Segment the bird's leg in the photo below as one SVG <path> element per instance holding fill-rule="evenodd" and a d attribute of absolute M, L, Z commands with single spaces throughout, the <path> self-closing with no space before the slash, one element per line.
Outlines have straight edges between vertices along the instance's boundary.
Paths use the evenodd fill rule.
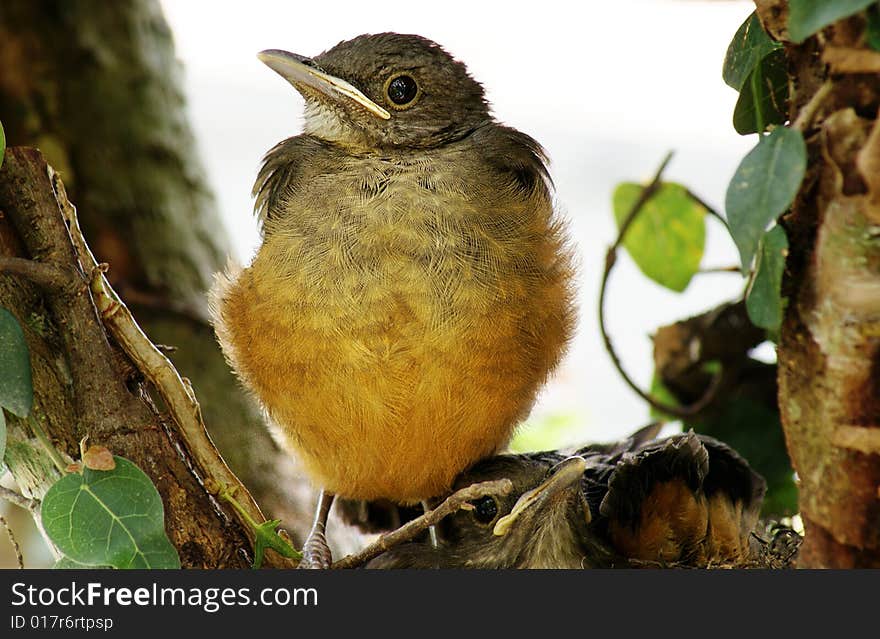
<path fill-rule="evenodd" d="M 432 548 L 437 549 L 439 546 L 439 542 L 438 538 L 437 529 L 435 525 L 431 525 L 428 529 L 429 536 Z M 429 502 L 426 500 L 422 500 L 422 506 L 425 513 L 429 512 L 431 509 Z"/>
<path fill-rule="evenodd" d="M 322 489 L 319 493 L 314 522 L 307 537 L 302 550 L 303 555 L 298 568 L 309 569 L 329 569 L 332 561 L 332 555 L 325 536 L 325 529 L 330 509 L 334 499 L 334 495 Z"/>

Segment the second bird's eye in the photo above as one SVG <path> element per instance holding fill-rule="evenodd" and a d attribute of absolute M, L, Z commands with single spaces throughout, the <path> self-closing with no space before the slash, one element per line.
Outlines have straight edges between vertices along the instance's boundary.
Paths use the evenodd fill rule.
<path fill-rule="evenodd" d="M 486 496 L 470 503 L 474 506 L 473 514 L 476 520 L 482 524 L 487 524 L 494 520 L 498 513 L 498 509 L 497 504 L 494 498 L 490 496 Z"/>
<path fill-rule="evenodd" d="M 404 106 L 412 102 L 415 98 L 418 92 L 418 86 L 415 80 L 411 77 L 407 75 L 401 75 L 394 78 L 389 82 L 386 90 L 388 97 L 395 105 Z"/>

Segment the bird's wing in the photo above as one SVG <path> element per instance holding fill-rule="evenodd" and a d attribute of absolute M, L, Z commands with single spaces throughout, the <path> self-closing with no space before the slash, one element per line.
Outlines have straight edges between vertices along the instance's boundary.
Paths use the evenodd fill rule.
<path fill-rule="evenodd" d="M 636 450 L 622 453 L 602 472 L 607 487 L 599 505 L 600 521 L 606 528 L 608 538 L 621 555 L 638 560 L 699 566 L 738 563 L 748 557 L 750 550 L 749 536 L 756 523 L 765 489 L 765 481 L 750 468 L 746 461 L 728 446 L 709 437 L 697 435 L 692 432 L 644 444 Z M 600 490 L 593 487 L 593 502 Z"/>

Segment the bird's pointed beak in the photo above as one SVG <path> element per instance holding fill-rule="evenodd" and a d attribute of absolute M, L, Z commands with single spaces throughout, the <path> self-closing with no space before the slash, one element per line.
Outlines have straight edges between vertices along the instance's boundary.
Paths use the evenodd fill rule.
<path fill-rule="evenodd" d="M 336 102 L 350 105 L 354 104 L 381 119 L 387 120 L 392 117 L 387 110 L 374 102 L 347 81 L 324 72 L 309 58 L 281 50 L 272 49 L 263 51 L 258 54 L 258 59 L 275 71 L 289 82 L 302 93 L 307 92 L 317 93 Z"/>
<path fill-rule="evenodd" d="M 504 536 L 521 516 L 527 512 L 535 512 L 552 499 L 569 488 L 578 484 L 586 469 L 587 463 L 584 458 L 575 456 L 567 459 L 557 464 L 552 475 L 535 488 L 522 494 L 508 514 L 497 521 L 493 530 L 495 536 Z M 589 518 L 589 508 L 585 515 Z"/>

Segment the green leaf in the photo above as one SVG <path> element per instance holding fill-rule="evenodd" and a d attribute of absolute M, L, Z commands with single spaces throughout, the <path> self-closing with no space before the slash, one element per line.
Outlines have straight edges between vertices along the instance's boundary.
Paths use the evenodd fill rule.
<path fill-rule="evenodd" d="M 0 407 L 4 408 L 16 415 L 23 418 L 28 416 L 32 408 L 33 396 L 32 378 L 29 353 L 23 332 L 16 318 L 5 308 L 0 307 Z"/>
<path fill-rule="evenodd" d="M 302 558 L 302 554 L 294 548 L 276 532 L 276 531 L 282 520 L 269 520 L 253 527 L 255 532 L 254 555 L 253 568 L 257 569 L 261 567 L 266 548 L 270 548 L 287 558 L 291 558 L 298 559 Z"/>
<path fill-rule="evenodd" d="M 738 91 L 742 89 L 749 75 L 769 53 L 781 47 L 781 44 L 771 39 L 764 30 L 755 12 L 754 12 L 741 24 L 728 48 L 723 65 L 722 76 L 726 84 Z"/>
<path fill-rule="evenodd" d="M 630 226 L 624 238 L 624 246 L 644 274 L 656 282 L 672 290 L 679 292 L 683 291 L 699 268 L 705 246 L 705 208 L 690 197 L 685 186 L 673 183 L 663 183 L 658 190 L 642 207 L 637 217 Z M 613 195 L 613 208 L 616 221 L 620 227 L 644 188 L 636 183 L 622 183 L 617 186 Z"/>
<path fill-rule="evenodd" d="M 0 167 L 2 167 L 6 146 L 5 132 L 2 125 L 2 122 L 0 122 Z"/>
<path fill-rule="evenodd" d="M 877 0 L 790 0 L 788 21 L 789 35 L 793 42 L 799 43 L 823 28 L 839 20 L 854 14 L 864 9 Z"/>
<path fill-rule="evenodd" d="M 42 523 L 46 533 L 63 554 L 76 562 L 91 565 L 107 565 L 117 568 L 180 568 L 177 552 L 166 536 L 164 529 L 164 510 L 159 494 L 148 476 L 127 459 L 115 456 L 116 468 L 110 472 L 84 469 L 82 474 L 74 473 L 64 476 L 51 487 L 43 499 L 41 510 Z"/>
<path fill-rule="evenodd" d="M 787 104 L 789 97 L 789 86 L 784 51 L 776 50 L 767 55 L 753 70 L 744 85 L 736 104 L 733 117 L 734 129 L 742 135 L 754 133 L 763 133 L 769 124 L 783 124 L 787 119 Z"/>
<path fill-rule="evenodd" d="M 754 325 L 773 331 L 777 330 L 781 324 L 783 312 L 783 302 L 780 291 L 786 256 L 788 251 L 788 242 L 784 229 L 778 224 L 764 235 L 756 266 L 756 274 L 747 293 L 746 302 L 747 314 Z"/>
<path fill-rule="evenodd" d="M 806 168 L 806 147 L 800 131 L 778 126 L 769 135 L 761 137 L 757 146 L 749 152 L 739 165 L 728 187 L 726 195 L 726 209 L 730 232 L 739 250 L 744 272 L 748 272 L 766 227 L 787 209 L 799 190 Z"/>

